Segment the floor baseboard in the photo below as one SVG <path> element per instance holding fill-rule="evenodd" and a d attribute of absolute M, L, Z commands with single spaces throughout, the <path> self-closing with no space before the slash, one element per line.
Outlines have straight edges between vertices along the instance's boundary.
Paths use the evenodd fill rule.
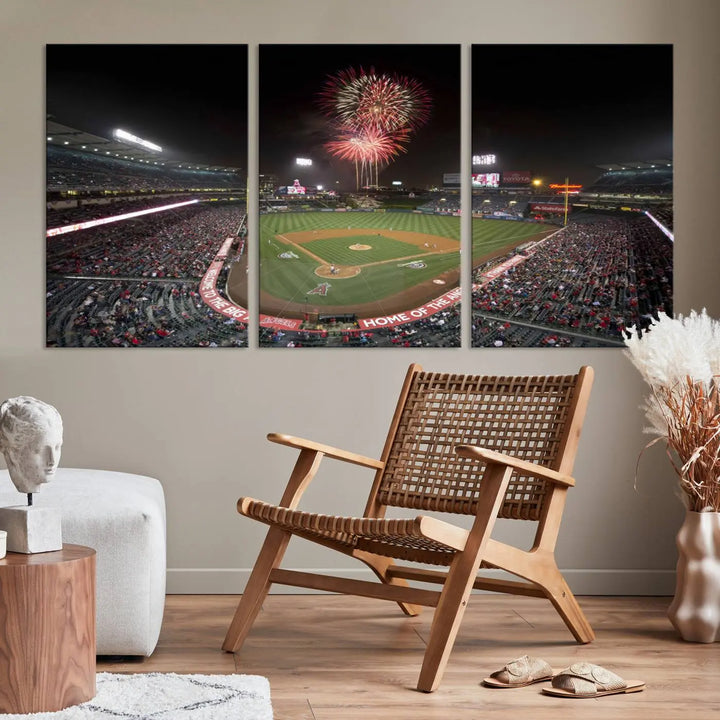
<path fill-rule="evenodd" d="M 662 596 L 673 595 L 675 588 L 675 570 L 626 569 L 565 569 L 563 573 L 574 594 L 604 596 L 621 595 L 644 596 Z M 167 594 L 241 594 L 250 575 L 250 569 L 220 568 L 201 569 L 197 568 L 169 568 L 167 572 Z M 370 570 L 360 569 L 335 570 L 324 568 L 287 568 L 348 578 L 372 581 L 376 578 Z M 274 594 L 313 594 L 319 591 L 274 585 L 270 591 Z M 514 579 L 508 573 L 493 570 L 482 573 L 488 577 Z"/>

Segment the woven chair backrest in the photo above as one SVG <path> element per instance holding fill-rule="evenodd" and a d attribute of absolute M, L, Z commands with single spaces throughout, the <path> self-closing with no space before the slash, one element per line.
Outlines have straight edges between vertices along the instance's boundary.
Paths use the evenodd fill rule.
<path fill-rule="evenodd" d="M 386 468 L 378 488 L 378 500 L 383 505 L 468 514 L 474 514 L 484 464 L 458 456 L 454 451 L 455 445 L 466 444 L 477 445 L 559 470 L 575 405 L 574 394 L 578 385 L 578 376 L 500 377 L 458 375 L 418 372 L 413 379 L 386 462 Z M 546 482 L 514 472 L 499 517 L 538 521 L 547 492 Z M 563 472 L 571 473 L 573 457 L 563 463 Z"/>

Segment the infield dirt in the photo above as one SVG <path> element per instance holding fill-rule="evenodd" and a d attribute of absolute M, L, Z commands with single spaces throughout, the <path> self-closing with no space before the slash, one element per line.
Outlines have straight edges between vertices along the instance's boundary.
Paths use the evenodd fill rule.
<path fill-rule="evenodd" d="M 392 239 L 422 247 L 428 247 L 440 251 L 451 251 L 460 249 L 457 240 L 436 235 L 388 229 L 378 230 L 374 228 L 354 228 L 332 228 L 313 231 L 299 231 L 277 235 L 279 239 L 298 246 L 305 252 L 309 252 L 302 247 L 303 244 L 317 240 L 342 237 L 355 237 L 359 235 L 370 236 L 374 235 Z M 323 259 L 318 259 L 323 263 Z"/>

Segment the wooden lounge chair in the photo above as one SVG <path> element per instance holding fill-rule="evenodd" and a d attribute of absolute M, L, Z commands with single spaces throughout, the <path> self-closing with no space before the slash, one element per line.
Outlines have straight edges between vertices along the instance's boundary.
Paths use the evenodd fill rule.
<path fill-rule="evenodd" d="M 593 368 L 583 367 L 576 376 L 488 377 L 424 372 L 419 365 L 410 365 L 380 460 L 291 436 L 270 434 L 268 440 L 299 449 L 299 455 L 279 506 L 244 497 L 238 501 L 238 512 L 271 526 L 222 647 L 233 653 L 240 648 L 272 583 L 393 600 L 409 615 L 417 615 L 420 606 L 436 607 L 417 688 L 430 693 L 439 685 L 472 588 L 549 598 L 579 644 L 593 641 L 594 633 L 555 563 L 554 552 L 568 487 L 573 486 L 572 469 L 592 382 Z M 324 456 L 372 468 L 376 474 L 362 517 L 325 516 L 295 509 Z M 380 579 L 377 583 L 282 569 L 280 563 L 292 534 L 352 556 L 368 565 Z M 490 536 L 497 516 L 538 523 L 534 544 L 528 552 L 494 540 Z M 385 519 L 386 508 L 395 507 L 475 516 L 470 531 L 427 514 L 408 519 Z M 477 577 L 481 567 L 501 568 L 525 580 L 510 581 Z M 395 564 L 395 560 L 449 567 L 446 572 Z M 409 587 L 408 580 L 442 584 L 442 591 Z"/>

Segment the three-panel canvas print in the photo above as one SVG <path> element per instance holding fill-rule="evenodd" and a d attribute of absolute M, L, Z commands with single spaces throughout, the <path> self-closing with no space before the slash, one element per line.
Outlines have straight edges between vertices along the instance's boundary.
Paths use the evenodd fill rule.
<path fill-rule="evenodd" d="M 53 347 L 248 347 L 248 327 L 256 324 L 261 348 L 354 347 L 618 347 L 627 327 L 645 327 L 659 311 L 672 313 L 673 263 L 672 45 L 472 45 L 469 84 L 461 85 L 461 45 L 259 45 L 255 98 L 248 99 L 248 45 L 47 45 L 46 345 Z M 461 127 L 470 121 L 472 158 L 461 157 Z M 248 108 L 257 109 L 257 136 L 248 139 Z M 257 177 L 248 182 L 248 156 L 257 157 Z M 472 88 L 464 104 L 462 87 Z"/>

